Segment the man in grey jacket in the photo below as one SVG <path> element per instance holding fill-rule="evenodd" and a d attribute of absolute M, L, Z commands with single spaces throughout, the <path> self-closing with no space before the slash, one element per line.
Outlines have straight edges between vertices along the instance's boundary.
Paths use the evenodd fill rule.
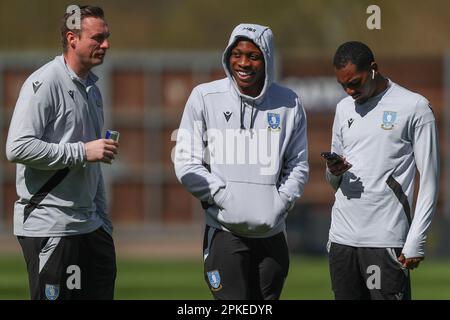
<path fill-rule="evenodd" d="M 10 125 L 6 148 L 7 159 L 17 164 L 17 192 L 19 198 L 14 205 L 14 232 L 22 248 L 28 270 L 31 299 L 113 299 L 116 272 L 115 255 L 111 222 L 106 210 L 105 190 L 100 163 L 111 163 L 118 151 L 118 143 L 109 139 L 102 139 L 103 113 L 102 97 L 95 83 L 98 78 L 89 70 L 102 63 L 109 46 L 109 31 L 101 7 L 84 6 L 64 16 L 62 27 L 63 54 L 34 72 L 23 84 Z M 77 18 L 80 23 L 77 29 L 76 24 Z"/>
<path fill-rule="evenodd" d="M 240 24 L 233 31 L 223 57 L 223 65 L 227 78 L 203 84 L 194 88 L 187 102 L 178 132 L 175 156 L 175 169 L 177 177 L 187 190 L 201 201 L 206 214 L 206 226 L 204 238 L 204 277 L 215 299 L 279 299 L 289 267 L 289 255 L 286 239 L 286 228 L 285 221 L 287 213 L 293 206 L 297 198 L 301 196 L 308 177 L 306 118 L 305 112 L 295 93 L 286 88 L 274 83 L 274 53 L 272 32 L 268 27 L 252 24 Z"/>
<path fill-rule="evenodd" d="M 332 286 L 336 299 L 411 299 L 409 270 L 416 268 L 424 257 L 427 232 L 436 208 L 439 178 L 439 151 L 436 121 L 429 102 L 421 95 L 410 91 L 384 77 L 380 72 L 372 52 L 368 46 L 360 42 L 352 41 L 340 45 L 334 56 L 334 67 L 337 80 L 349 96 L 338 102 L 333 127 L 331 150 L 345 159 L 335 163 L 327 162 L 327 179 L 336 191 L 336 199 L 332 211 L 332 220 L 329 235 L 329 258 Z M 414 215 L 412 209 L 416 169 L 420 172 L 420 184 Z"/>

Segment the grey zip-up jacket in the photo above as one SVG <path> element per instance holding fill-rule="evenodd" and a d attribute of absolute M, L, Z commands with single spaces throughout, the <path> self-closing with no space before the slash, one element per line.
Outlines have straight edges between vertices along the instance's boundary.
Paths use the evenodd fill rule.
<path fill-rule="evenodd" d="M 274 74 L 274 61 L 273 38 L 271 30 L 267 27 L 251 24 L 241 24 L 235 28 L 231 35 L 228 45 L 223 55 L 223 66 L 228 78 L 199 85 L 194 88 L 186 104 L 177 136 L 177 142 L 175 154 L 175 172 L 180 182 L 196 197 L 201 200 L 206 212 L 206 224 L 244 237 L 269 237 L 285 230 L 285 220 L 288 210 L 292 208 L 296 199 L 301 196 L 308 177 L 306 118 L 305 112 L 298 98 L 294 92 L 273 82 Z M 265 79 L 264 86 L 259 96 L 255 97 L 246 96 L 240 92 L 229 70 L 229 54 L 239 37 L 248 38 L 258 46 L 264 55 L 265 63 Z"/>
<path fill-rule="evenodd" d="M 18 198 L 14 206 L 14 234 L 20 236 L 46 237 L 75 235 L 91 232 L 103 225 L 108 232 L 112 233 L 112 226 L 106 211 L 105 191 L 100 163 L 86 163 L 84 143 L 100 138 L 103 124 L 103 108 L 101 95 L 95 84 L 97 77 L 91 72 L 85 82 L 79 78 L 65 63 L 63 56 L 57 56 L 54 60 L 46 64 L 32 74 L 22 86 L 9 129 L 6 147 L 7 159 L 17 164 L 16 183 Z M 61 173 L 66 167 L 70 170 L 61 182 L 50 189 L 44 186 L 54 180 L 57 172 Z"/>

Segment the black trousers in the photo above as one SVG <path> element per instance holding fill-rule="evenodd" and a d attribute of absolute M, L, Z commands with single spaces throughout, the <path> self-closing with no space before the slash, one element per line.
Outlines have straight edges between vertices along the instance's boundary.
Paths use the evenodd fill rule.
<path fill-rule="evenodd" d="M 401 263 L 397 261 L 397 257 L 401 254 L 401 248 L 374 248 L 354 247 L 335 243 L 331 243 L 329 254 L 329 262 L 332 287 L 336 300 L 411 300 L 411 291 L 409 270 L 402 267 Z"/>
<path fill-rule="evenodd" d="M 87 234 L 59 237 L 27 237 L 19 236 L 18 240 L 22 248 L 27 267 L 31 299 L 35 300 L 102 299 L 113 299 L 116 274 L 116 260 L 114 243 L 112 238 L 102 227 L 95 231 Z"/>
<path fill-rule="evenodd" d="M 284 233 L 280 233 L 272 237 L 266 238 L 250 238 L 240 237 L 228 232 L 206 226 L 204 244 L 204 276 L 214 298 L 221 300 L 276 300 L 280 297 L 289 268 L 289 254 L 286 239 Z"/>

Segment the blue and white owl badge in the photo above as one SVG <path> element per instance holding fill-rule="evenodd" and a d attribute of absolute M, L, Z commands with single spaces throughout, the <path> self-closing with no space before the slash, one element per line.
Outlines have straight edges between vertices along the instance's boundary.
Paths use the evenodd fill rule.
<path fill-rule="evenodd" d="M 218 270 L 215 270 L 207 272 L 208 279 L 211 287 L 211 290 L 216 291 L 220 290 L 222 287 L 221 283 L 221 279 L 220 274 Z"/>
<path fill-rule="evenodd" d="M 60 289 L 59 285 L 55 285 L 47 284 L 45 286 L 45 294 L 47 299 L 50 300 L 55 300 L 59 297 Z"/>
<path fill-rule="evenodd" d="M 394 128 L 394 125 L 397 118 L 397 112 L 389 111 L 384 111 L 383 114 L 383 122 L 380 127 L 386 130 L 390 130 Z"/>
<path fill-rule="evenodd" d="M 281 119 L 280 114 L 276 113 L 267 113 L 267 117 L 268 125 L 269 125 L 268 129 L 274 131 L 278 131 L 282 128 L 280 128 Z"/>

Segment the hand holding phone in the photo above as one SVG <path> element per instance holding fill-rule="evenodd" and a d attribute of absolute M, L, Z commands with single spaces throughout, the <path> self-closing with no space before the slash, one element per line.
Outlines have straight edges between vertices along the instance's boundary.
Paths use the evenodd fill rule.
<path fill-rule="evenodd" d="M 327 166 L 329 170 L 333 175 L 338 176 L 342 175 L 344 173 L 353 166 L 351 165 L 353 164 L 348 163 L 345 158 L 333 152 L 322 152 L 321 155 L 323 158 L 327 160 Z"/>
<path fill-rule="evenodd" d="M 334 152 L 322 152 L 321 155 L 324 159 L 326 159 L 329 164 L 333 165 L 339 162 L 343 162 L 344 160 L 343 158 Z"/>

